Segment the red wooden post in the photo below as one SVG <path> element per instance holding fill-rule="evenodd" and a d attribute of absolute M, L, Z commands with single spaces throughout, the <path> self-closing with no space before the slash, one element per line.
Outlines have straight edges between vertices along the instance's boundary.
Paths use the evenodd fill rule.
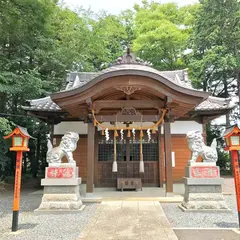
<path fill-rule="evenodd" d="M 15 151 L 16 153 L 16 158 L 15 179 L 14 187 L 13 208 L 12 229 L 12 231 L 17 231 L 18 227 L 18 220 L 20 201 L 20 194 L 21 184 L 22 164 L 22 160 L 23 152 L 29 151 L 28 144 L 29 138 L 33 138 L 28 134 L 27 129 L 26 129 L 20 126 L 17 126 L 9 135 L 5 136 L 4 135 L 4 139 L 8 139 L 12 137 L 12 146 L 9 151 Z"/>
<path fill-rule="evenodd" d="M 234 176 L 235 186 L 236 192 L 237 206 L 238 212 L 239 226 L 240 228 L 240 176 L 239 165 L 238 156 L 238 152 L 237 150 L 233 150 L 231 151 L 232 161 L 232 165 Z"/>
<path fill-rule="evenodd" d="M 19 213 L 20 197 L 21 180 L 22 166 L 22 151 L 18 151 L 16 155 L 16 160 L 15 177 L 14 191 L 13 206 L 13 210 L 12 227 L 12 231 L 17 231 L 18 227 L 18 217 Z"/>

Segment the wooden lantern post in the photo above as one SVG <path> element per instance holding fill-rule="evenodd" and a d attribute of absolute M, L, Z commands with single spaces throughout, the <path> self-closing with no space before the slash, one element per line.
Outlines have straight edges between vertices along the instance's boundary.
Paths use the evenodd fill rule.
<path fill-rule="evenodd" d="M 238 152 L 240 149 L 240 130 L 237 125 L 235 125 L 226 129 L 225 134 L 224 132 L 224 137 L 226 145 L 225 150 L 230 151 L 231 153 L 232 162 L 232 166 L 234 177 L 235 187 L 236 191 L 237 205 L 238 213 L 239 227 L 240 229 L 240 180 L 239 157 Z"/>
<path fill-rule="evenodd" d="M 28 151 L 29 151 L 28 144 L 29 138 L 31 138 L 26 129 L 22 127 L 18 126 L 13 130 L 13 132 L 3 138 L 6 139 L 12 137 L 12 146 L 9 151 L 16 151 L 16 157 L 15 178 L 14 186 L 13 207 L 12 229 L 13 232 L 17 231 L 18 227 L 18 217 L 19 213 L 20 197 L 21 180 L 22 168 L 22 156 L 23 152 Z"/>

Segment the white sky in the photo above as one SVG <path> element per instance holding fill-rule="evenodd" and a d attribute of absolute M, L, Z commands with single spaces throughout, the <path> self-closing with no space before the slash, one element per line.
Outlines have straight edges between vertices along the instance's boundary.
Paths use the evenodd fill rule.
<path fill-rule="evenodd" d="M 71 8 L 73 8 L 79 6 L 84 6 L 82 7 L 87 8 L 91 7 L 91 8 L 94 12 L 98 12 L 100 10 L 105 10 L 109 12 L 110 13 L 115 14 L 119 13 L 123 10 L 124 10 L 134 7 L 132 6 L 136 3 L 140 4 L 143 0 L 62 0 Z M 165 3 L 170 2 L 175 2 L 180 4 L 178 5 L 185 5 L 195 3 L 199 1 L 197 0 L 159 0 L 161 1 L 154 0 L 157 2 Z"/>

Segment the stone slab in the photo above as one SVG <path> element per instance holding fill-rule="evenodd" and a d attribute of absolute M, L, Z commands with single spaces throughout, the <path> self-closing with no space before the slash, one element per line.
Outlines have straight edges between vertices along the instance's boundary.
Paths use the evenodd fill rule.
<path fill-rule="evenodd" d="M 234 232 L 240 235 L 240 228 L 236 229 L 232 229 Z"/>
<path fill-rule="evenodd" d="M 44 186 L 43 193 L 44 194 L 79 194 L 80 190 L 79 185 L 77 185 L 71 186 L 73 185 L 67 186 L 54 186 L 50 185 L 52 186 Z"/>
<path fill-rule="evenodd" d="M 228 213 L 232 212 L 232 210 L 228 208 L 229 209 L 188 209 L 181 205 L 178 205 L 179 208 L 184 212 L 191 212 L 206 213 L 217 213 L 228 212 Z"/>
<path fill-rule="evenodd" d="M 214 162 L 190 162 L 189 160 L 188 165 L 189 166 L 216 166 L 216 163 Z"/>
<path fill-rule="evenodd" d="M 81 184 L 81 178 L 69 179 L 46 179 L 46 178 L 41 180 L 41 186 L 73 186 Z"/>
<path fill-rule="evenodd" d="M 161 206 L 159 202 L 155 201 L 147 201 L 143 202 L 135 201 L 111 201 L 109 202 L 103 201 L 98 208 L 96 213 L 92 220 L 87 224 L 81 233 L 78 239 L 84 240 L 105 239 L 116 239 L 120 240 L 141 239 L 145 240 L 150 239 L 155 240 L 176 240 L 178 239 L 175 234 L 171 227 L 169 222 L 165 215 Z"/>
<path fill-rule="evenodd" d="M 43 209 L 39 210 L 41 209 L 35 209 L 34 212 L 35 215 L 52 214 L 74 214 L 81 213 L 84 209 L 86 206 L 87 205 L 82 205 L 80 209 L 74 210 L 64 210 L 66 209 L 60 210 L 51 210 L 47 209 L 41 210 Z"/>
<path fill-rule="evenodd" d="M 188 199 L 188 201 L 222 201 L 224 200 L 223 195 L 222 193 L 188 193 L 190 194 L 186 194 Z"/>
<path fill-rule="evenodd" d="M 74 163 L 49 163 L 49 165 L 47 166 L 52 167 L 76 167 L 76 162 Z"/>
<path fill-rule="evenodd" d="M 185 185 L 185 194 L 188 193 L 203 193 L 201 194 L 210 193 L 214 193 L 219 194 L 217 193 L 222 193 L 222 186 L 220 185 Z"/>
<path fill-rule="evenodd" d="M 200 178 L 202 179 L 194 178 L 190 178 L 184 177 L 183 180 L 184 180 L 184 184 L 189 185 L 222 185 L 224 183 L 224 179 L 222 178 Z"/>

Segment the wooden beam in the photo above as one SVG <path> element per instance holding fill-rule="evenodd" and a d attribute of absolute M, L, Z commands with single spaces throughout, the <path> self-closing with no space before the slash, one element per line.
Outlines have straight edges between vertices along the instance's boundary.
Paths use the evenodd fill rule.
<path fill-rule="evenodd" d="M 87 187 L 86 191 L 87 193 L 91 193 L 93 192 L 94 174 L 94 152 L 95 143 L 94 145 L 95 135 L 95 128 L 92 122 L 89 122 L 88 125 L 88 143 L 87 150 L 88 148 L 87 161 Z"/>
<path fill-rule="evenodd" d="M 97 113 L 102 109 L 105 108 L 109 109 L 113 108 L 114 109 L 118 108 L 131 107 L 144 109 L 145 108 L 154 108 L 159 109 L 163 107 L 164 105 L 163 101 L 159 100 L 99 100 L 93 102 L 93 107 Z"/>
<path fill-rule="evenodd" d="M 95 115 L 96 119 L 101 122 L 131 122 L 129 121 L 138 122 L 157 122 L 160 118 L 162 116 L 158 115 L 116 115 Z"/>
<path fill-rule="evenodd" d="M 163 185 L 163 172 L 164 166 L 163 162 L 162 149 L 162 141 L 161 136 L 162 136 L 161 132 L 161 128 L 162 128 L 160 124 L 158 127 L 158 145 L 159 161 L 159 185 L 162 189 Z"/>
<path fill-rule="evenodd" d="M 173 184 L 172 173 L 172 169 L 171 144 L 171 134 L 170 123 L 169 121 L 164 123 L 164 139 L 165 157 L 165 169 L 166 187 L 166 196 L 171 196 L 173 193 Z"/>
<path fill-rule="evenodd" d="M 87 104 L 90 110 L 92 109 L 92 99 L 91 98 L 87 98 L 86 101 Z"/>

